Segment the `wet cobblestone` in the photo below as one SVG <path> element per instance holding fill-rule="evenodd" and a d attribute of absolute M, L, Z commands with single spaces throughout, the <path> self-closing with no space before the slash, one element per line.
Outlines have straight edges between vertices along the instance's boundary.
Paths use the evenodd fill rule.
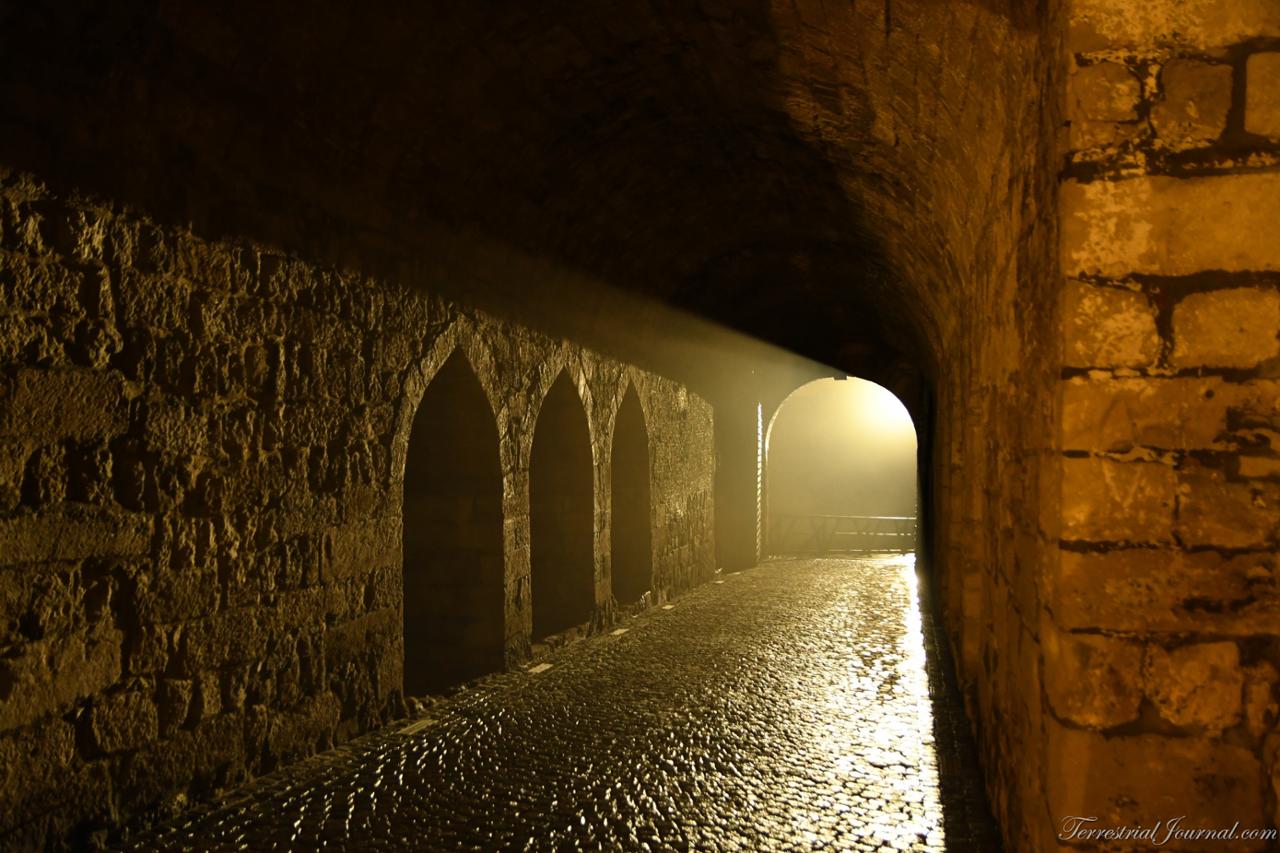
<path fill-rule="evenodd" d="M 416 726 L 407 721 L 275 774 L 131 842 L 137 849 L 296 850 L 328 845 L 351 850 L 918 850 L 998 850 L 956 702 L 936 661 L 932 661 L 933 701 L 925 668 L 925 643 L 911 558 L 875 558 L 774 561 L 691 592 L 669 609 L 655 608 L 624 624 L 627 632 L 596 637 L 553 653 L 546 671 L 505 673 L 484 680 L 439 703 Z M 946 742 L 935 747 L 935 707 Z M 939 779 L 939 750 L 948 773 Z"/>

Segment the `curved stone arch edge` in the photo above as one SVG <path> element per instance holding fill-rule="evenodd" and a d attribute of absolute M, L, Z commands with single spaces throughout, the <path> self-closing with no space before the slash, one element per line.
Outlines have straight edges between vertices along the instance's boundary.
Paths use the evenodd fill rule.
<path fill-rule="evenodd" d="M 610 566 L 610 466 L 616 417 L 628 391 L 634 389 L 642 410 L 648 442 L 650 493 L 656 497 L 661 491 L 655 469 L 655 395 L 671 394 L 685 411 L 693 401 L 710 406 L 678 382 L 613 359 L 566 340 L 455 308 L 456 317 L 426 344 L 423 351 L 407 368 L 396 414 L 387 477 L 394 493 L 402 488 L 411 429 L 427 389 L 447 360 L 461 352 L 486 395 L 498 431 L 503 498 L 504 593 L 507 615 L 506 642 L 508 667 L 528 658 L 531 629 L 529 538 L 529 469 L 537 420 L 548 392 L 563 373 L 569 378 L 582 405 L 592 454 L 593 502 L 593 549 L 596 596 L 595 629 L 612 621 L 614 614 Z M 509 339 L 514 331 L 529 346 L 516 348 L 516 358 L 502 359 L 494 343 Z M 650 499 L 650 524 L 655 530 L 661 518 L 660 500 Z M 652 557 L 656 571 L 661 558 L 654 537 Z M 660 581 L 655 570 L 654 587 Z"/>

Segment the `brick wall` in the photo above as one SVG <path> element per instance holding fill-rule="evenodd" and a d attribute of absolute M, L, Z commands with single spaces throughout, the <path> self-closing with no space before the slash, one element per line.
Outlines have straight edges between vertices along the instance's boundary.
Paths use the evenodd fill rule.
<path fill-rule="evenodd" d="M 1061 400 L 1061 535 L 1059 555 L 1047 564 L 1043 623 L 1048 787 L 1043 847 L 1054 847 L 1059 820 L 1068 815 L 1096 815 L 1103 825 L 1144 823 L 1183 815 L 1198 826 L 1274 826 L 1280 735 L 1276 730 L 1280 629 L 1275 550 L 1280 514 L 1280 406 L 1275 377 L 1280 353 L 1280 122 L 1280 6 L 1265 0 L 1227 3 L 1075 1 L 1070 24 L 1067 102 L 1070 153 L 1061 198 L 1063 297 Z"/>
<path fill-rule="evenodd" d="M 609 456 L 614 416 L 629 382 L 637 388 L 651 439 L 655 588 L 659 599 L 707 578 L 714 568 L 712 523 L 713 451 L 711 407 L 672 381 L 393 283 L 317 266 L 248 241 L 208 242 L 108 204 L 56 196 L 30 176 L 6 172 L 0 180 L 0 768 L 0 843 L 22 847 L 112 824 L 213 791 L 383 723 L 401 712 L 401 486 L 412 416 L 433 373 L 456 348 L 467 356 L 494 407 L 503 475 L 507 656 L 510 663 L 527 656 L 529 639 L 528 468 L 538 403 L 561 371 L 567 371 L 586 406 L 594 454 L 597 623 L 609 619 Z"/>

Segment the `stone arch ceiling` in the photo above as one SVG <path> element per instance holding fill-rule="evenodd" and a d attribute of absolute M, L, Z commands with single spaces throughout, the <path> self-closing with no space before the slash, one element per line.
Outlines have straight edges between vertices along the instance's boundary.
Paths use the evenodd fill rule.
<path fill-rule="evenodd" d="M 138 204 L 153 215 L 217 233 L 245 233 L 305 249 L 315 244 L 369 258 L 384 246 L 412 246 L 428 222 L 462 228 L 840 366 L 887 353 L 923 362 L 940 357 L 953 333 L 959 295 L 976 286 L 975 270 L 1012 256 L 1006 233 L 1028 194 L 1020 188 L 1043 77 L 1045 11 L 1024 0 L 626 0 L 608 3 L 268 4 L 238 0 L 216 4 L 82 2 L 7 5 L 0 18 L 8 47 L 0 61 L 0 154 L 12 165 Z"/>

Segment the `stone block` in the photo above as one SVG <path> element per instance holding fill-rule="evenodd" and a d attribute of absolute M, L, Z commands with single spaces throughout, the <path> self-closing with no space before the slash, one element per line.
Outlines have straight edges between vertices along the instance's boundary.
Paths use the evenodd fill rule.
<path fill-rule="evenodd" d="M 179 730 L 171 737 L 122 756 L 113 774 L 118 786 L 121 808 L 131 809 L 153 805 L 158 799 L 191 789 L 196 796 L 209 796 L 218 784 L 236 776 L 245 761 L 244 736 L 245 721 L 238 714 L 223 714 L 190 729 Z"/>
<path fill-rule="evenodd" d="M 151 538 L 151 520 L 149 516 L 118 512 L 92 507 L 47 511 L 34 516 L 21 516 L 0 521 L 0 559 L 9 564 L 76 560 L 96 556 L 140 557 L 147 554 Z"/>
<path fill-rule="evenodd" d="M 105 504 L 110 500 L 112 477 L 112 457 L 105 444 L 96 443 L 77 447 L 67 453 L 67 495 L 71 500 L 86 503 Z"/>
<path fill-rule="evenodd" d="M 1119 725 L 1136 719 L 1143 695 L 1142 686 L 1143 649 L 1140 644 L 1098 635 L 1065 633 L 1051 630 L 1044 632 L 1044 681 L 1049 702 L 1059 718 L 1087 727 L 1101 729 Z"/>
<path fill-rule="evenodd" d="M 194 683 L 188 679 L 167 679 L 161 679 L 157 687 L 156 700 L 158 715 L 159 735 L 167 738 L 186 722 L 191 711 Z"/>
<path fill-rule="evenodd" d="M 1142 668 L 1147 694 L 1163 718 L 1176 725 L 1201 729 L 1215 735 L 1239 722 L 1241 718 L 1244 681 L 1237 644 L 1231 642 L 1195 643 L 1168 649 L 1158 646 L 1150 646 Z"/>
<path fill-rule="evenodd" d="M 1233 288 L 1189 295 L 1175 306 L 1173 318 L 1174 347 L 1170 360 L 1174 367 L 1228 367 L 1249 368 L 1280 354 L 1280 295 L 1276 291 L 1252 288 Z"/>
<path fill-rule="evenodd" d="M 1116 123 L 1078 119 L 1071 122 L 1068 147 L 1074 152 L 1103 147 L 1118 146 L 1137 139 L 1141 136 L 1145 126 L 1138 123 Z"/>
<path fill-rule="evenodd" d="M 1280 271 L 1280 241 L 1273 239 L 1272 223 L 1280 220 L 1280 173 L 1257 173 L 1188 178 L 1149 177 L 1064 183 L 1061 190 L 1062 266 L 1068 276 L 1100 275 L 1119 279 L 1134 273 L 1177 276 L 1209 270 L 1238 271 Z"/>
<path fill-rule="evenodd" d="M 1204 632 L 1239 637 L 1270 633 L 1280 616 L 1274 558 L 1270 553 L 1248 554 L 1226 557 L 1211 551 L 1187 552 L 1149 548 L 1131 548 L 1105 552 L 1062 552 L 1046 594 L 1058 625 L 1063 628 L 1138 633 Z"/>
<path fill-rule="evenodd" d="M 172 645 L 171 630 L 161 626 L 145 625 L 139 630 L 131 631 L 126 638 L 125 649 L 125 660 L 126 672 L 130 675 L 140 675 L 165 672 L 168 668 L 171 657 Z"/>
<path fill-rule="evenodd" d="M 1262 739 L 1271 730 L 1280 715 L 1280 706 L 1276 698 L 1276 688 L 1280 680 L 1280 674 L 1274 665 L 1265 660 L 1245 668 L 1244 716 L 1247 729 L 1250 735 L 1257 739 Z"/>
<path fill-rule="evenodd" d="M 401 520 L 395 516 L 386 518 L 362 519 L 334 529 L 330 534 L 329 552 L 331 556 L 325 574 L 325 580 L 346 578 L 361 575 L 373 569 L 394 564 L 400 559 L 401 541 Z"/>
<path fill-rule="evenodd" d="M 0 700 L 0 731 L 29 724 L 47 715 L 62 713 L 78 700 L 91 695 L 115 683 L 121 677 L 121 633 L 107 627 L 99 627 L 91 631 L 29 643 L 16 655 L 0 659 L 0 685 L 9 685 Z"/>
<path fill-rule="evenodd" d="M 0 441 L 0 514 L 8 515 L 22 501 L 22 490 L 29 448 L 19 440 Z"/>
<path fill-rule="evenodd" d="M 288 761 L 310 753 L 318 742 L 332 743 L 334 730 L 340 718 L 341 709 L 335 697 L 330 693 L 325 693 L 320 696 L 308 699 L 296 711 L 277 714 L 269 724 L 267 742 L 272 758 L 279 761 Z"/>
<path fill-rule="evenodd" d="M 1067 450 L 1125 452 L 1137 447 L 1169 450 L 1213 448 L 1227 431 L 1228 398 L 1221 392 L 1223 381 L 1215 377 L 1186 378 L 1098 379 L 1077 377 L 1063 382 L 1062 423 L 1062 449 Z"/>
<path fill-rule="evenodd" d="M 145 444 L 149 447 L 169 453 L 188 455 L 205 455 L 209 453 L 209 419 L 198 410 L 182 401 L 171 399 L 147 400 L 144 410 L 143 435 Z"/>
<path fill-rule="evenodd" d="M 278 618 L 272 613 L 255 608 L 243 607 L 219 612 L 212 616 L 186 623 L 179 637 L 177 657 L 184 675 L 192 675 L 217 669 L 232 664 L 258 659 L 262 656 L 272 632 L 277 628 Z"/>
<path fill-rule="evenodd" d="M 88 716 L 87 734 L 95 749 L 105 753 L 113 753 L 135 749 L 156 739 L 159 733 L 159 726 L 156 704 L 149 694 L 135 691 L 113 694 L 95 699 Z"/>
<path fill-rule="evenodd" d="M 211 615 L 218 609 L 220 590 L 217 573 L 213 569 L 201 570 L 156 572 L 142 582 L 147 585 L 138 592 L 138 607 L 141 618 L 148 623 L 168 623 L 192 620 Z"/>
<path fill-rule="evenodd" d="M 1168 737 L 1151 734 L 1107 737 L 1097 733 L 1065 727 L 1046 719 L 1048 811 L 1059 832 L 1068 817 L 1096 817 L 1093 827 L 1152 826 L 1155 821 L 1186 815 L 1185 828 L 1258 827 L 1268 826 L 1263 799 L 1263 773 L 1258 757 L 1248 750 L 1213 739 Z M 1231 850 L 1265 850 L 1266 842 L 1253 843 L 1241 840 L 1230 844 Z M 1085 849 L 1098 849 L 1103 845 L 1078 837 L 1073 840 Z M 1188 849 L 1171 845 L 1159 849 Z M 1189 849 L 1206 849 L 1195 844 Z"/>
<path fill-rule="evenodd" d="M 1120 50 L 1145 54 L 1171 48 L 1206 50 L 1228 46 L 1257 37 L 1280 37 L 1280 7 L 1271 0 L 1107 0 L 1076 0 L 1070 13 L 1068 47 L 1074 53 L 1108 50 Z"/>
<path fill-rule="evenodd" d="M 1062 465 L 1062 535 L 1063 539 L 1114 542 L 1167 542 L 1171 537 L 1176 480 L 1172 467 L 1160 463 L 1126 462 L 1095 458 L 1064 458 Z"/>
<path fill-rule="evenodd" d="M 106 438 L 123 432 L 127 426 L 127 393 L 122 379 L 112 372 L 74 369 L 51 370 L 23 368 L 7 381 L 0 382 L 0 436 L 21 439 L 31 444 L 44 444 L 68 438 L 80 441 Z"/>
<path fill-rule="evenodd" d="M 189 721 L 194 725 L 217 716 L 223 709 L 221 680 L 218 671 L 199 673 L 192 681 L 193 687 L 189 711 Z"/>
<path fill-rule="evenodd" d="M 1063 305 L 1065 362 L 1068 366 L 1087 367 L 1141 367 L 1153 364 L 1161 352 L 1161 343 L 1155 324 L 1155 311 L 1144 294 L 1117 288 L 1103 287 L 1072 281 L 1065 288 Z"/>
<path fill-rule="evenodd" d="M 1271 457 L 1241 456 L 1238 460 L 1238 470 L 1241 477 L 1252 479 L 1280 479 L 1280 459 Z"/>
<path fill-rule="evenodd" d="M 1160 74 L 1163 98 L 1154 105 L 1150 114 L 1151 124 L 1163 143 L 1176 151 L 1207 145 L 1218 139 L 1225 130 L 1232 101 L 1232 67 L 1224 64 L 1213 64 L 1187 59 L 1174 59 L 1165 64 Z"/>
<path fill-rule="evenodd" d="M 1221 388 L 1227 399 L 1229 418 L 1238 433 L 1280 433 L 1280 382 L 1273 379 L 1251 379 L 1241 383 L 1226 384 Z M 1274 437 L 1266 444 L 1272 451 L 1280 451 L 1280 443 Z"/>
<path fill-rule="evenodd" d="M 386 609 L 365 614 L 330 628 L 325 635 L 325 658 L 331 672 L 335 672 L 342 667 L 353 664 L 358 665 L 366 658 L 370 648 L 389 648 L 402 630 L 401 618 L 399 609 Z"/>
<path fill-rule="evenodd" d="M 1222 548 L 1248 548 L 1268 547 L 1274 542 L 1280 521 L 1277 507 L 1280 503 L 1280 488 L 1269 482 L 1229 482 L 1221 470 L 1196 466 L 1188 461 L 1186 469 L 1179 472 L 1179 495 L 1176 531 L 1183 544 L 1190 546 L 1214 546 Z"/>
<path fill-rule="evenodd" d="M 1122 122 L 1136 119 L 1136 109 L 1141 96 L 1141 88 L 1138 78 L 1126 66 L 1110 62 L 1101 62 L 1078 68 L 1072 75 L 1069 83 L 1072 108 L 1071 115 L 1073 122 L 1078 119 L 1106 122 Z"/>
<path fill-rule="evenodd" d="M 1246 83 L 1245 128 L 1248 132 L 1273 138 L 1280 138 L 1280 52 L 1256 53 L 1248 58 L 1246 69 Z"/>
<path fill-rule="evenodd" d="M 0 838 L 37 814 L 48 811 L 67 796 L 69 770 L 75 757 L 75 729 L 69 724 L 56 716 L 26 730 L 0 732 L 0 766 L 6 771 L 0 774 L 0 804 Z"/>
<path fill-rule="evenodd" d="M 81 302 L 84 283 L 81 275 L 61 264 L 50 262 L 46 259 L 27 257 L 7 252 L 0 256 L 0 309 L 0 313 L 80 314 L 84 307 Z"/>

